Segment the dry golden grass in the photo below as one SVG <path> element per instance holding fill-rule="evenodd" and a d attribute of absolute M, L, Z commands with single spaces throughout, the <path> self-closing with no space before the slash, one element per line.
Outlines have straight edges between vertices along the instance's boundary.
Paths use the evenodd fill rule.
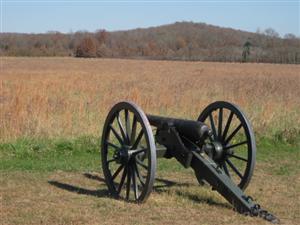
<path fill-rule="evenodd" d="M 278 132 L 287 131 L 287 135 L 299 134 L 300 120 L 300 65 L 250 64 L 226 63 L 150 61 L 107 59 L 44 58 L 1 58 L 0 93 L 0 141 L 6 141 L 25 136 L 36 137 L 40 136 L 53 137 L 73 137 L 85 135 L 100 135 L 102 124 L 110 107 L 115 103 L 121 100 L 130 100 L 136 102 L 148 113 L 158 114 L 196 119 L 205 106 L 216 100 L 224 100 L 236 103 L 244 110 L 250 119 L 256 132 L 265 135 L 273 135 Z"/>
<path fill-rule="evenodd" d="M 243 216 L 233 211 L 230 205 L 219 195 L 208 187 L 198 187 L 194 174 L 190 171 L 175 173 L 166 172 L 157 176 L 173 183 L 173 185 L 165 186 L 168 182 L 156 183 L 152 194 L 146 203 L 139 205 L 116 200 L 109 198 L 101 173 L 92 173 L 88 174 L 57 171 L 52 173 L 6 172 L 1 172 L 0 176 L 1 218 L 3 224 L 105 224 L 109 225 L 118 224 L 145 224 L 162 225 L 203 224 L 207 225 L 224 224 L 231 224 L 235 225 L 246 224 L 258 225 L 263 224 L 269 225 L 270 223 L 259 218 Z M 259 168 L 252 183 L 249 187 L 247 193 L 255 197 L 256 201 L 280 218 L 281 224 L 294 225 L 299 224 L 300 220 L 299 187 L 300 189 L 299 176 L 270 176 L 267 183 L 263 168 Z M 268 167 L 266 163 L 261 165 Z"/>

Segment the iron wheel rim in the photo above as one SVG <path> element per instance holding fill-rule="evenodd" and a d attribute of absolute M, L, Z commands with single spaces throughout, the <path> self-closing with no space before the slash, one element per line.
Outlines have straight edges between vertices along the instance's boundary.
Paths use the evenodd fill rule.
<path fill-rule="evenodd" d="M 101 151 L 102 167 L 106 183 L 112 196 L 119 199 L 124 199 L 128 201 L 140 203 L 145 201 L 151 193 L 155 177 L 156 163 L 156 151 L 154 139 L 148 119 L 142 110 L 135 104 L 131 102 L 120 102 L 113 106 L 106 119 L 103 129 L 101 145 Z M 124 118 L 123 123 L 119 116 L 123 114 Z M 114 141 L 110 140 L 114 135 Z M 142 141 L 146 146 L 141 145 Z M 110 151 L 114 152 L 112 156 Z M 113 167 L 112 164 L 118 164 Z"/>
<path fill-rule="evenodd" d="M 252 177 L 255 165 L 256 151 L 256 147 L 254 133 L 248 119 L 239 107 L 231 103 L 223 101 L 217 101 L 207 106 L 199 116 L 198 120 L 207 124 L 212 130 L 214 140 L 220 142 L 224 150 L 224 157 L 220 161 L 216 162 L 233 181 L 233 176 L 235 173 L 235 178 L 234 182 L 244 191 L 247 187 Z M 246 147 L 247 154 L 242 157 L 235 152 L 237 148 Z M 238 168 L 239 160 L 245 164 L 243 169 Z M 233 143 L 235 137 L 240 138 L 243 140 L 236 143 Z M 233 124 L 234 119 L 238 125 L 233 128 L 229 127 Z M 224 119 L 224 112 L 227 111 L 227 119 Z M 214 117 L 217 117 L 217 123 Z"/>

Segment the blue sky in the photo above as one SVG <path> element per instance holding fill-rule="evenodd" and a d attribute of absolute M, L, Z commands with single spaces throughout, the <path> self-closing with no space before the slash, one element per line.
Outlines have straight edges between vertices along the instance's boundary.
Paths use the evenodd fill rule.
<path fill-rule="evenodd" d="M 274 0 L 256 1 L 252 0 L 227 1 L 223 0 L 213 1 L 190 0 L 184 1 L 159 0 L 129 1 L 113 1 L 89 0 L 85 1 L 73 0 L 66 0 L 62 1 L 54 0 L 1 0 L 1 32 L 43 33 L 48 31 L 73 32 L 80 30 L 94 31 L 98 29 L 105 29 L 110 31 L 130 29 L 140 27 L 146 27 L 172 23 L 178 21 L 188 21 L 199 22 L 249 31 L 254 32 L 259 28 L 262 30 L 271 27 L 281 34 L 292 33 L 300 37 L 299 26 L 300 0 L 284 1 Z"/>

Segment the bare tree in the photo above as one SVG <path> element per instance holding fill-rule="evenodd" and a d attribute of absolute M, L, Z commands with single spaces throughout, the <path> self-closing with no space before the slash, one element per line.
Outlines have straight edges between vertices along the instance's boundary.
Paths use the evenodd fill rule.
<path fill-rule="evenodd" d="M 266 29 L 265 29 L 264 33 L 268 36 L 275 38 L 278 38 L 279 37 L 279 33 L 272 28 L 268 28 Z"/>
<path fill-rule="evenodd" d="M 291 33 L 288 33 L 284 35 L 284 38 L 287 39 L 296 39 L 297 38 L 296 35 L 295 35 Z"/>
<path fill-rule="evenodd" d="M 88 36 L 88 37 L 83 38 L 83 39 L 77 47 L 76 49 L 75 56 L 78 57 L 96 57 L 97 51 L 97 46 L 96 42 L 94 38 Z"/>

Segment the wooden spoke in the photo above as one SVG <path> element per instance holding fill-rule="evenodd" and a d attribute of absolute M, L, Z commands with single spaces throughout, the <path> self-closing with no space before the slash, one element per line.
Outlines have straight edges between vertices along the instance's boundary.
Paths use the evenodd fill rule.
<path fill-rule="evenodd" d="M 222 129 L 223 115 L 223 108 L 220 108 L 219 110 L 218 125 L 218 139 L 221 140 L 222 136 Z"/>
<path fill-rule="evenodd" d="M 226 174 L 230 177 L 230 175 L 229 171 L 225 162 L 224 163 L 223 161 L 222 166 Z"/>
<path fill-rule="evenodd" d="M 144 133 L 143 128 L 139 133 L 132 147 L 132 149 L 136 149 L 141 140 Z"/>
<path fill-rule="evenodd" d="M 228 129 L 229 131 L 230 126 L 234 113 L 231 111 L 226 124 L 225 127 L 224 132 L 222 136 L 222 140 L 225 141 L 227 135 Z"/>
<path fill-rule="evenodd" d="M 136 158 L 136 163 L 145 169 L 148 170 L 148 166 L 144 164 L 143 163 L 143 162 Z"/>
<path fill-rule="evenodd" d="M 135 144 L 133 143 L 135 140 L 135 139 L 137 124 L 137 119 L 135 115 L 133 117 L 132 127 L 131 132 L 130 145 L 131 145 Z"/>
<path fill-rule="evenodd" d="M 231 134 L 226 140 L 225 142 L 226 146 L 230 141 L 236 134 L 240 129 L 242 126 L 242 124 L 240 124 Z"/>
<path fill-rule="evenodd" d="M 128 171 L 126 172 L 128 173 L 127 176 L 126 191 L 126 200 L 129 200 L 130 192 L 131 178 L 131 168 L 129 165 L 127 168 Z"/>
<path fill-rule="evenodd" d="M 115 136 L 121 145 L 123 145 L 124 144 L 122 139 L 113 126 L 110 124 L 109 126 Z"/>
<path fill-rule="evenodd" d="M 243 176 L 234 165 L 229 159 L 226 159 L 226 161 L 228 164 L 237 175 L 238 175 L 242 180 Z"/>
<path fill-rule="evenodd" d="M 126 108 L 125 110 L 125 115 L 126 131 L 126 137 L 128 141 L 129 144 L 130 142 L 131 132 L 131 128 L 130 119 L 129 112 Z"/>
<path fill-rule="evenodd" d="M 123 172 L 120 183 L 119 182 L 118 190 L 117 191 L 119 195 L 120 193 L 122 188 L 127 174 L 127 166 L 126 166 L 123 171 Z"/>
<path fill-rule="evenodd" d="M 108 141 L 106 141 L 106 144 L 116 149 L 116 150 L 120 150 L 122 148 Z"/>
<path fill-rule="evenodd" d="M 126 140 L 125 130 L 121 121 L 120 115 L 118 112 L 117 117 L 117 121 L 119 128 L 121 132 L 121 134 L 123 138 L 123 140 Z"/>
<path fill-rule="evenodd" d="M 134 167 L 136 172 L 137 177 L 140 182 L 142 186 L 145 186 L 145 184 L 139 172 L 139 170 L 136 163 L 134 163 Z"/>
<path fill-rule="evenodd" d="M 117 160 L 114 158 L 107 161 L 108 164 Z"/>
<path fill-rule="evenodd" d="M 213 113 L 209 114 L 209 118 L 210 122 L 214 137 L 217 138 L 217 135 L 215 126 L 212 114 Z"/>
<path fill-rule="evenodd" d="M 225 150 L 237 147 L 248 143 L 247 141 L 244 141 L 242 142 L 228 146 L 224 147 L 224 151 Z"/>
<path fill-rule="evenodd" d="M 134 194 L 135 200 L 139 199 L 138 198 L 139 193 L 138 192 L 138 185 L 136 181 L 136 176 L 137 178 L 136 172 L 134 167 L 132 167 L 132 179 Z"/>
<path fill-rule="evenodd" d="M 124 165 L 120 165 L 119 167 L 115 172 L 112 177 L 112 180 L 114 180 L 118 175 L 124 167 Z"/>
<path fill-rule="evenodd" d="M 232 154 L 226 154 L 230 157 L 233 157 L 240 160 L 247 162 L 249 161 L 245 158 Z"/>

